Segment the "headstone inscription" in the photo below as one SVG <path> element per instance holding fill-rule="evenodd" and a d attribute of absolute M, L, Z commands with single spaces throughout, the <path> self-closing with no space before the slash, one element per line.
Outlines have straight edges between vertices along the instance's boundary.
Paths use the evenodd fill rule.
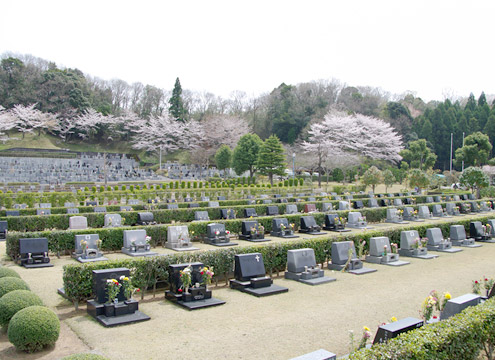
<path fill-rule="evenodd" d="M 285 278 L 298 281 L 310 285 L 318 285 L 334 281 L 337 279 L 324 276 L 324 272 L 316 263 L 314 249 L 309 248 L 288 250 L 287 255 L 287 270 L 285 273 Z"/>
<path fill-rule="evenodd" d="M 438 257 L 438 255 L 432 255 L 427 253 L 427 249 L 426 245 L 423 240 L 419 236 L 418 231 L 414 230 L 408 230 L 406 231 L 401 231 L 401 236 L 399 254 L 403 256 L 424 259 L 432 259 Z"/>
<path fill-rule="evenodd" d="M 354 242 L 350 241 L 340 241 L 338 242 L 333 242 L 331 248 L 331 263 L 328 264 L 328 269 L 333 270 L 342 271 L 346 271 L 353 274 L 359 275 L 369 273 L 375 272 L 378 270 L 363 267 L 362 260 L 357 258 Z"/>
<path fill-rule="evenodd" d="M 75 251 L 72 255 L 76 260 L 82 263 L 109 260 L 104 257 L 100 250 L 101 246 L 101 241 L 98 234 L 85 234 L 83 235 L 75 235 Z"/>
<path fill-rule="evenodd" d="M 230 242 L 230 232 L 225 229 L 225 224 L 216 223 L 212 223 L 207 225 L 207 232 L 205 240 L 205 243 L 216 246 L 223 246 L 221 247 L 230 246 L 234 246 L 239 244 Z"/>
<path fill-rule="evenodd" d="M 192 243 L 190 239 L 189 232 L 187 226 L 183 225 L 184 226 L 168 226 L 167 231 L 167 241 L 165 245 L 167 249 L 168 248 L 177 251 L 187 251 L 198 250 L 198 248 L 192 246 Z"/>
<path fill-rule="evenodd" d="M 123 243 L 122 252 L 128 255 L 133 257 L 140 256 L 152 256 L 158 254 L 151 251 L 151 247 L 149 243 L 150 239 L 146 234 L 146 230 L 142 229 L 136 230 L 124 230 L 123 235 Z"/>

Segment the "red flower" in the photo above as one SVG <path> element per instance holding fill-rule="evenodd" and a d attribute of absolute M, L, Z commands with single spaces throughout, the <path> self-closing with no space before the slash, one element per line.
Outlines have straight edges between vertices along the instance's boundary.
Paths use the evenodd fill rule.
<path fill-rule="evenodd" d="M 178 289 L 178 291 L 180 294 L 183 290 L 182 289 Z"/>
<path fill-rule="evenodd" d="M 487 277 L 486 279 L 485 277 L 485 281 L 488 281 Z"/>
<path fill-rule="evenodd" d="M 203 275 L 205 273 L 203 271 L 199 274 Z"/>
<path fill-rule="evenodd" d="M 475 281 L 475 284 L 478 284 L 478 281 Z"/>
<path fill-rule="evenodd" d="M 136 292 L 139 292 L 141 290 L 138 288 L 137 287 Z"/>
<path fill-rule="evenodd" d="M 437 316 L 433 316 L 433 319 L 437 319 Z"/>

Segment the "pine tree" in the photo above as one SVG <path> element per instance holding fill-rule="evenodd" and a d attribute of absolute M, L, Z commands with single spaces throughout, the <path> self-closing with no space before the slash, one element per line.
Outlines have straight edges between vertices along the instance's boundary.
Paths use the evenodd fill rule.
<path fill-rule="evenodd" d="M 257 167 L 260 173 L 264 175 L 269 175 L 270 183 L 273 187 L 273 175 L 284 175 L 284 171 L 286 167 L 284 151 L 282 144 L 276 135 L 271 135 L 263 144 L 260 149 L 258 157 Z"/>
<path fill-rule="evenodd" d="M 170 104 L 169 111 L 170 113 L 177 121 L 184 122 L 186 121 L 186 111 L 184 107 L 182 96 L 182 90 L 179 78 L 177 78 L 174 87 L 171 98 L 170 97 L 169 104 Z"/>

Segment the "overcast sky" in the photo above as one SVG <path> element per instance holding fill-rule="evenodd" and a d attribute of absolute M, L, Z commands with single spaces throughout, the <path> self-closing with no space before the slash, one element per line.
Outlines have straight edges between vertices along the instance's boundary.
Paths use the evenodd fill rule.
<path fill-rule="evenodd" d="M 324 0 L 320 1 L 264 0 L 173 0 L 141 1 L 87 0 L 17 0 L 2 2 L 0 22 L 0 53 L 9 52 L 34 55 L 66 67 L 77 68 L 87 74 L 104 79 L 118 78 L 129 82 L 140 82 L 171 90 L 178 76 L 184 89 L 210 92 L 225 97 L 237 89 L 254 96 L 270 91 L 281 83 L 294 84 L 321 79 L 336 79 L 348 85 L 380 87 L 385 91 L 398 94 L 410 91 L 426 100 L 442 100 L 445 93 L 466 97 L 472 91 L 477 98 L 480 93 L 495 94 L 494 49 L 493 39 L 495 1 L 445 1 L 441 0 L 415 1 Z"/>

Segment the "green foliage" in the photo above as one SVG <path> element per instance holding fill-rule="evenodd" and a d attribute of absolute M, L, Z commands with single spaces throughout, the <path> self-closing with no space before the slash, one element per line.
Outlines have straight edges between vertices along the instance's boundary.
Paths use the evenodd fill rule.
<path fill-rule="evenodd" d="M 489 178 L 487 174 L 480 168 L 476 167 L 467 167 L 462 173 L 459 179 L 461 185 L 471 188 L 473 194 L 476 189 L 479 197 L 480 193 L 480 189 L 484 188 L 489 186 Z"/>
<path fill-rule="evenodd" d="M 415 168 L 410 170 L 408 177 L 408 182 L 409 180 L 410 187 L 417 187 L 418 189 L 427 188 L 430 183 L 430 179 L 426 173 L 419 169 Z"/>
<path fill-rule="evenodd" d="M 372 186 L 372 189 L 374 193 L 375 191 L 375 187 L 383 181 L 383 175 L 381 171 L 375 166 L 371 166 L 363 175 L 361 181 L 367 186 Z"/>
<path fill-rule="evenodd" d="M 8 340 L 19 350 L 25 351 L 30 353 L 42 350 L 45 347 L 54 345 L 58 338 L 60 333 L 60 322 L 56 314 L 51 310 L 42 306 L 30 306 L 19 311 L 14 315 L 10 321 L 8 329 Z"/>
<path fill-rule="evenodd" d="M 27 307 L 36 305 L 39 306 L 43 306 L 43 303 L 40 297 L 31 291 L 27 290 L 15 290 L 6 294 L 0 298 L 0 325 L 6 327 L 9 323 L 12 317 L 19 311 Z"/>
<path fill-rule="evenodd" d="M 492 144 L 491 144 L 488 136 L 480 132 L 477 132 L 470 135 L 465 138 L 465 145 L 455 151 L 455 161 L 457 166 L 460 166 L 463 160 L 465 166 L 480 166 L 486 164 L 489 158 L 492 148 Z"/>
<path fill-rule="evenodd" d="M 273 175 L 284 175 L 284 171 L 286 166 L 285 160 L 284 149 L 279 139 L 274 135 L 272 135 L 264 142 L 259 151 L 257 165 L 256 165 L 259 172 L 264 175 L 268 175 L 271 185 L 273 185 Z"/>
<path fill-rule="evenodd" d="M 19 274 L 14 270 L 10 268 L 4 267 L 0 267 L 0 278 L 7 277 L 14 277 L 21 278 Z"/>
<path fill-rule="evenodd" d="M 219 170 L 223 170 L 229 168 L 231 164 L 232 158 L 232 152 L 229 146 L 225 145 L 222 145 L 217 151 L 215 155 L 215 160 L 217 167 Z"/>
<path fill-rule="evenodd" d="M 255 134 L 246 134 L 241 137 L 236 147 L 233 152 L 232 159 L 232 166 L 236 174 L 240 175 L 246 171 L 250 171 L 250 177 L 252 177 L 256 171 L 255 166 L 257 162 L 258 157 L 258 153 L 263 143 L 259 136 Z"/>
<path fill-rule="evenodd" d="M 403 158 L 403 160 L 407 162 L 411 168 L 417 168 L 422 170 L 426 170 L 433 167 L 437 159 L 436 154 L 428 147 L 425 139 L 419 139 L 419 140 L 408 142 L 408 148 L 403 150 L 399 153 Z"/>
<path fill-rule="evenodd" d="M 170 114 L 178 121 L 185 122 L 186 120 L 187 112 L 183 102 L 182 95 L 182 89 L 179 78 L 177 76 L 174 86 L 171 97 L 169 101 L 170 106 L 169 109 Z"/>
<path fill-rule="evenodd" d="M 29 287 L 25 281 L 19 278 L 15 277 L 10 277 L 6 277 L 0 278 L 0 298 L 1 298 L 6 294 L 12 291 L 17 290 L 30 290 Z"/>
<path fill-rule="evenodd" d="M 336 182 L 342 182 L 344 179 L 344 175 L 343 171 L 339 168 L 337 168 L 333 170 L 332 175 L 332 180 Z"/>
<path fill-rule="evenodd" d="M 388 187 L 392 186 L 397 180 L 393 173 L 390 169 L 385 169 L 382 174 L 383 176 L 383 180 L 386 187 L 386 192 L 388 191 Z"/>

